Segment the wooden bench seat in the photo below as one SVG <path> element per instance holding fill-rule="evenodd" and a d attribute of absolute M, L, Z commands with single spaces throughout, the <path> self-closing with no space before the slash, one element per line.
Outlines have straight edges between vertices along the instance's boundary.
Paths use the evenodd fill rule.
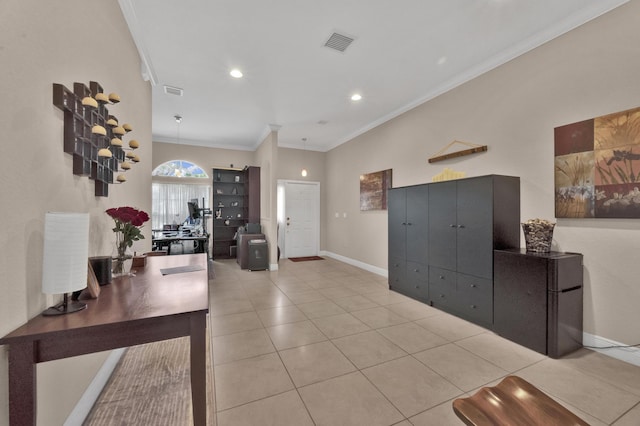
<path fill-rule="evenodd" d="M 583 426 L 589 426 L 588 424 L 528 382 L 518 376 L 508 376 L 495 386 L 482 388 L 471 397 L 455 399 L 453 403 L 453 409 L 456 414 L 467 426 L 487 426 L 512 425 L 523 426 L 527 425 L 562 426 L 578 425 Z"/>

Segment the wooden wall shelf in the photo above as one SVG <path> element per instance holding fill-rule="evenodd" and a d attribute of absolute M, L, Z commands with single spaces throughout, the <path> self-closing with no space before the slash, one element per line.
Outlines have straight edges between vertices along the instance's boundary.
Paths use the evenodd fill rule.
<path fill-rule="evenodd" d="M 460 141 L 453 141 L 444 147 L 437 153 L 427 160 L 431 163 L 459 157 L 469 155 L 475 153 L 484 152 L 488 149 L 487 145 L 478 145 Z M 455 144 L 460 144 L 471 148 L 464 149 L 446 154 L 443 153 Z"/>
<path fill-rule="evenodd" d="M 119 165 L 125 161 L 125 151 L 122 147 L 111 145 L 112 138 L 123 136 L 114 133 L 114 127 L 107 124 L 108 119 L 118 121 L 116 117 L 108 113 L 107 102 L 97 102 L 97 107 L 83 104 L 82 100 L 87 97 L 95 98 L 99 94 L 103 94 L 103 88 L 99 83 L 91 81 L 88 88 L 84 83 L 74 83 L 72 92 L 65 85 L 53 83 L 53 104 L 64 112 L 64 127 L 63 146 L 64 152 L 73 156 L 73 174 L 80 176 L 86 176 L 95 181 L 95 195 L 107 197 L 109 184 L 118 183 L 114 177 L 119 170 Z M 98 152 L 104 148 L 108 148 L 112 154 L 111 158 L 99 157 Z M 102 126 L 106 131 L 105 135 L 92 132 L 92 128 L 97 125 Z"/>

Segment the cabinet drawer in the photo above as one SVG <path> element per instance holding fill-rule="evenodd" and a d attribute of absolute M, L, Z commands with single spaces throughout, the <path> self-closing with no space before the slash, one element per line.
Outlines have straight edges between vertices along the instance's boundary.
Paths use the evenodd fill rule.
<path fill-rule="evenodd" d="M 477 324 L 484 325 L 490 328 L 493 323 L 493 302 L 469 301 L 465 304 L 463 299 L 457 301 L 456 306 L 453 308 L 460 313 L 462 317 Z"/>
<path fill-rule="evenodd" d="M 429 299 L 433 306 L 445 308 L 453 308 L 456 297 L 456 273 L 445 269 L 432 267 L 430 265 L 429 270 Z"/>
<path fill-rule="evenodd" d="M 428 286 L 428 294 L 431 305 L 436 307 L 443 308 L 451 308 L 455 299 L 454 291 L 455 291 L 452 287 L 443 282 L 439 282 L 435 283 L 430 282 Z"/>
<path fill-rule="evenodd" d="M 429 280 L 428 278 L 429 283 L 446 283 L 454 289 L 455 289 L 456 285 L 456 272 L 449 270 L 441 268 L 430 266 L 428 272 Z"/>
<path fill-rule="evenodd" d="M 420 263 L 414 262 L 406 262 L 407 278 L 414 281 L 418 281 L 426 283 L 428 282 L 428 266 Z"/>
<path fill-rule="evenodd" d="M 477 277 L 463 274 L 457 274 L 457 293 L 458 299 L 456 302 L 456 309 L 460 311 L 466 318 L 475 322 L 480 322 L 489 325 L 493 324 L 493 284 L 492 280 Z"/>
<path fill-rule="evenodd" d="M 428 300 L 428 267 L 427 265 L 415 262 L 406 262 L 406 277 L 408 286 L 407 290 L 412 296 L 422 300 Z"/>
<path fill-rule="evenodd" d="M 389 286 L 393 288 L 401 286 L 406 280 L 406 261 L 396 258 L 390 258 L 388 267 L 389 273 L 389 280 L 388 278 Z"/>
<path fill-rule="evenodd" d="M 474 298 L 486 298 L 487 300 L 491 300 L 493 295 L 493 281 L 488 279 L 473 276 L 464 274 L 457 274 L 456 287 L 457 291 L 463 294 L 467 294 Z"/>

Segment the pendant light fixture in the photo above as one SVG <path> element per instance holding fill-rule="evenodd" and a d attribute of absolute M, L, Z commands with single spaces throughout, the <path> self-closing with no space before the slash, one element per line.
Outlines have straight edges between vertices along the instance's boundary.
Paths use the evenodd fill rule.
<path fill-rule="evenodd" d="M 174 166 L 174 170 L 173 168 L 172 176 L 177 177 L 185 177 L 185 171 L 182 160 L 178 160 Z M 180 145 L 180 125 L 183 118 L 181 115 L 177 114 L 173 116 L 177 124 L 177 144 Z"/>
<path fill-rule="evenodd" d="M 303 167 L 301 171 L 301 175 L 302 177 L 306 177 L 308 174 L 308 173 L 307 169 Z M 306 144 L 307 138 L 302 138 L 303 144 L 303 149 L 306 153 Z"/>

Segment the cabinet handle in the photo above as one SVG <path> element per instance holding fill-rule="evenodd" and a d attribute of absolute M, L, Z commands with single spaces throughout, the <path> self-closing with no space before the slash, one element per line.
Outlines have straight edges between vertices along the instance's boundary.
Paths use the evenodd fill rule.
<path fill-rule="evenodd" d="M 401 225 L 406 226 L 406 222 L 402 222 Z"/>
<path fill-rule="evenodd" d="M 444 276 L 440 275 L 439 278 L 440 279 L 444 279 Z"/>
<path fill-rule="evenodd" d="M 440 298 L 444 298 L 445 296 L 442 294 L 440 294 Z"/>
<path fill-rule="evenodd" d="M 414 287 L 417 289 L 421 288 L 417 285 Z"/>
<path fill-rule="evenodd" d="M 465 227 L 464 225 L 458 225 L 457 227 L 461 229 Z"/>
<path fill-rule="evenodd" d="M 477 308 L 477 306 L 472 304 L 471 306 L 470 304 L 470 308 L 475 309 Z"/>
<path fill-rule="evenodd" d="M 414 269 L 414 272 L 419 272 L 419 269 Z"/>
<path fill-rule="evenodd" d="M 450 228 L 454 228 L 457 226 L 454 224 L 450 224 L 449 226 Z"/>
<path fill-rule="evenodd" d="M 477 286 L 474 284 L 470 284 L 471 289 L 472 288 L 475 288 Z"/>
<path fill-rule="evenodd" d="M 411 222 L 407 222 L 407 226 L 411 226 L 413 224 Z"/>

